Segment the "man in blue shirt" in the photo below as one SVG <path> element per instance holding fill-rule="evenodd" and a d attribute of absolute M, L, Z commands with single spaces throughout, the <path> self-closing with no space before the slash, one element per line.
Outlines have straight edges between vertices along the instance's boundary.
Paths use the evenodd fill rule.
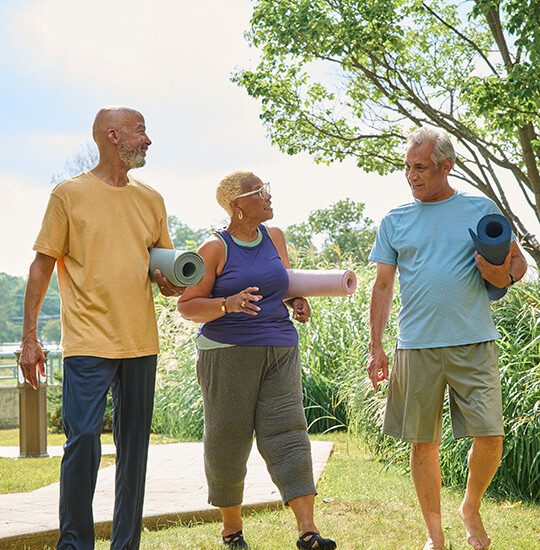
<path fill-rule="evenodd" d="M 490 542 L 479 513 L 481 500 L 499 465 L 502 452 L 502 402 L 495 341 L 499 336 L 492 320 L 485 280 L 500 288 L 507 287 L 523 277 L 528 266 L 517 244 L 512 241 L 508 255 L 502 266 L 492 265 L 475 251 L 467 228 L 476 228 L 478 221 L 486 214 L 501 212 L 491 199 L 458 192 L 449 185 L 448 176 L 455 160 L 455 152 L 447 133 L 424 126 L 410 135 L 405 163 L 406 174 L 415 202 L 392 209 L 382 221 L 369 259 L 377 263 L 377 273 L 372 292 L 370 311 L 371 342 L 367 370 L 376 391 L 379 382 L 388 378 L 388 359 L 383 349 L 382 341 L 392 302 L 395 274 L 399 270 L 401 309 L 399 316 L 399 335 L 394 366 L 390 379 L 384 433 L 411 443 L 411 472 L 427 529 L 426 550 L 444 549 L 444 541 L 440 505 L 441 478 L 439 456 L 443 399 L 448 385 L 453 431 L 455 438 L 474 437 L 469 458 L 469 472 L 465 496 L 459 510 L 466 529 L 469 544 L 476 549 L 488 548 Z"/>

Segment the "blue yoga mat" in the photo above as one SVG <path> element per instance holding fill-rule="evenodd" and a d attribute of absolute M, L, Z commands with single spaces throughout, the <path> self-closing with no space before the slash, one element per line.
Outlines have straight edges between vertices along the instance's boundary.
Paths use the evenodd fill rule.
<path fill-rule="evenodd" d="M 481 218 L 477 226 L 476 233 L 469 227 L 469 232 L 474 243 L 476 251 L 486 259 L 490 263 L 496 265 L 502 265 L 509 251 L 512 234 L 510 222 L 503 216 L 499 214 L 490 214 Z M 490 300 L 497 300 L 503 297 L 507 293 L 507 288 L 499 288 L 486 281 L 485 281 Z"/>

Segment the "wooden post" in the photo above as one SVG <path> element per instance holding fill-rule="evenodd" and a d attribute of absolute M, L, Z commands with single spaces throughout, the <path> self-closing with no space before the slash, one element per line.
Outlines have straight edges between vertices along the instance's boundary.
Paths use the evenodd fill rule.
<path fill-rule="evenodd" d="M 19 426 L 20 458 L 48 457 L 47 448 L 47 411 L 46 407 L 47 387 L 47 378 L 42 376 L 38 372 L 39 386 L 37 390 L 33 389 L 31 385 L 23 379 L 19 368 L 18 379 L 19 403 Z M 17 364 L 19 364 L 20 354 L 20 349 L 15 352 L 17 359 Z M 48 354 L 48 350 L 43 350 L 46 358 Z"/>

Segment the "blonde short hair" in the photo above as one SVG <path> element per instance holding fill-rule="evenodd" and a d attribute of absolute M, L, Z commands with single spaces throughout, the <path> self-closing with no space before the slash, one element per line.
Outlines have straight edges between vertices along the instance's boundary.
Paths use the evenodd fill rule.
<path fill-rule="evenodd" d="M 224 177 L 219 183 L 216 190 L 216 198 L 220 206 L 232 217 L 233 211 L 231 207 L 231 202 L 243 192 L 243 186 L 242 184 L 245 179 L 256 176 L 252 172 L 244 171 L 236 171 Z"/>

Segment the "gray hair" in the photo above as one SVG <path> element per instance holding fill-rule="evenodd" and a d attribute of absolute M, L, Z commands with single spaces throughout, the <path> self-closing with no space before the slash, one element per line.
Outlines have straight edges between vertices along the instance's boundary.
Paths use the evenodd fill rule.
<path fill-rule="evenodd" d="M 433 143 L 434 149 L 431 159 L 438 167 L 446 160 L 450 160 L 454 166 L 456 154 L 452 143 L 449 134 L 443 130 L 425 126 L 417 129 L 410 134 L 407 141 L 408 150 L 419 146 L 427 142 Z"/>

